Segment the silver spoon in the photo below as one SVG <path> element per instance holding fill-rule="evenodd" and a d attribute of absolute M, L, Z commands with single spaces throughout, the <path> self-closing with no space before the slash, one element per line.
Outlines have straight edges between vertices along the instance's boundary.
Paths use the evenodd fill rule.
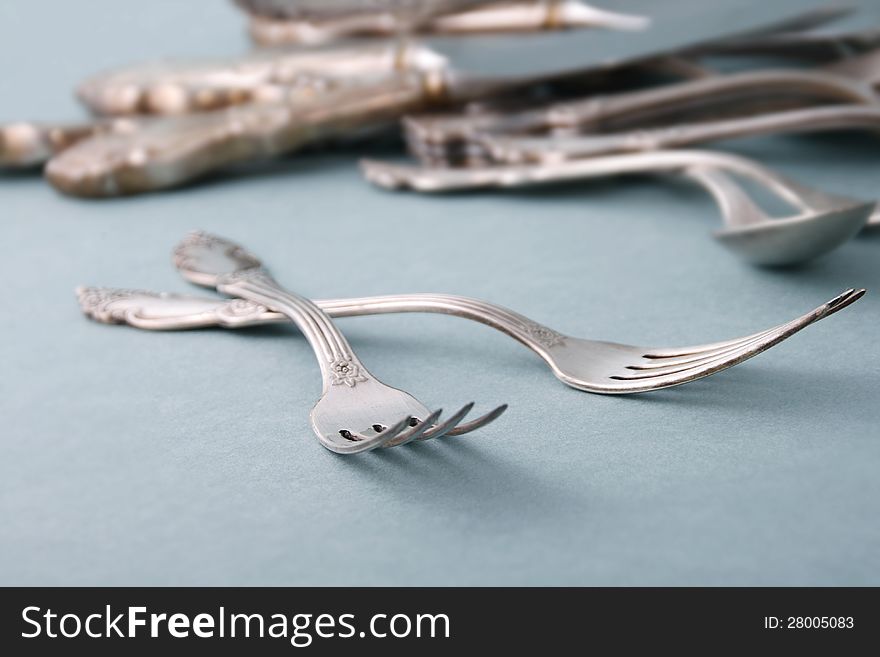
<path fill-rule="evenodd" d="M 499 166 L 465 169 L 406 166 L 368 160 L 362 162 L 362 171 L 369 181 L 389 189 L 408 188 L 423 192 L 436 192 L 501 187 L 518 187 L 636 173 L 682 174 L 704 186 L 720 205 L 726 227 L 714 234 L 727 247 L 754 264 L 775 266 L 797 264 L 827 253 L 853 237 L 868 221 L 876 205 L 820 192 L 805 187 L 748 159 L 729 154 L 704 151 L 673 150 L 611 156 L 540 164 Z M 748 178 L 795 207 L 799 212 L 783 218 L 774 218 L 761 210 L 729 173 Z"/>

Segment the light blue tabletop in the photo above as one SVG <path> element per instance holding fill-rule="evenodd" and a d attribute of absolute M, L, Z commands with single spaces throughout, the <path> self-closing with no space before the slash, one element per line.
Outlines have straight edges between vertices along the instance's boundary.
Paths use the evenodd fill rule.
<path fill-rule="evenodd" d="M 709 237 L 720 222 L 714 203 L 697 189 L 667 180 L 640 179 L 579 184 L 524 193 L 486 193 L 435 198 L 381 192 L 360 180 L 351 151 L 298 157 L 243 175 L 134 199 L 90 202 L 61 197 L 36 175 L 0 176 L 0 254 L 4 275 L 4 310 L 0 318 L 0 584 L 219 585 L 381 584 L 726 585 L 880 585 L 880 266 L 880 237 L 861 237 L 812 265 L 793 270 L 761 270 L 742 263 Z M 664 347 L 714 341 L 746 334 L 798 316 L 848 287 L 869 287 L 865 300 L 738 368 L 691 385 L 642 396 L 602 397 L 567 389 L 530 351 L 485 327 L 450 317 L 415 315 L 340 320 L 340 325 L 373 373 L 434 407 L 511 405 L 503 419 L 470 437 L 344 458 L 322 449 L 308 429 L 308 412 L 320 392 L 319 373 L 307 344 L 293 327 L 161 334 L 96 324 L 81 317 L 72 291 L 78 283 L 191 292 L 169 264 L 170 248 L 196 226 L 234 238 L 260 255 L 282 282 L 313 298 L 437 290 L 491 299 L 571 335 Z M 0 119 L 80 117 L 70 91 L 78 79 L 99 69 L 167 54 L 235 54 L 246 47 L 242 18 L 223 1 L 76 2 L 0 4 Z M 880 142 L 866 134 L 739 141 L 734 148 L 817 188 L 869 198 L 878 194 Z"/>

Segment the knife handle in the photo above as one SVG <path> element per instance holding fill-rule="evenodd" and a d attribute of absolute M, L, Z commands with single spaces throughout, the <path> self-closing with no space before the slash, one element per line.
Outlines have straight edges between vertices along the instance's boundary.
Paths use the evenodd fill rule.
<path fill-rule="evenodd" d="M 57 189 L 74 196 L 103 197 L 148 192 L 178 186 L 233 164 L 254 161 L 291 152 L 316 141 L 386 123 L 422 106 L 440 94 L 446 80 L 444 71 L 416 72 L 407 71 L 368 79 L 310 100 L 297 103 L 256 103 L 217 111 L 154 119 L 138 130 L 123 134 L 101 134 L 83 140 L 51 159 L 46 167 L 46 176 Z"/>

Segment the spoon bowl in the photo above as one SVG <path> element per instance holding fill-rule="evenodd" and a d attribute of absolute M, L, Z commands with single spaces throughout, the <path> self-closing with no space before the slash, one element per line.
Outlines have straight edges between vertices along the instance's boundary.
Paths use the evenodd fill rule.
<path fill-rule="evenodd" d="M 764 266 L 788 266 L 804 262 L 826 254 L 852 238 L 863 228 L 877 205 L 870 203 L 858 203 L 843 208 L 803 214 L 793 217 L 765 221 L 758 224 L 726 227 L 715 232 L 714 237 L 730 250 L 751 263 Z"/>

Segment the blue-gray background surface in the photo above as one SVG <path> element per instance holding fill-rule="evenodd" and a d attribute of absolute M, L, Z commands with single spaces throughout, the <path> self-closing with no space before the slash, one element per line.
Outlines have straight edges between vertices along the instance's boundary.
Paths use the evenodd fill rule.
<path fill-rule="evenodd" d="M 294 158 L 260 172 L 136 199 L 90 202 L 61 197 L 37 176 L 0 176 L 0 259 L 4 276 L 0 339 L 0 584 L 648 584 L 880 584 L 880 347 L 880 237 L 859 238 L 825 259 L 798 270 L 768 271 L 746 266 L 709 238 L 720 219 L 711 200 L 688 186 L 646 179 L 574 185 L 518 194 L 493 193 L 437 198 L 383 193 L 361 182 L 349 152 Z M 730 338 L 790 319 L 851 286 L 875 288 L 857 305 L 739 368 L 686 387 L 635 397 L 600 397 L 565 388 L 532 353 L 488 328 L 448 317 L 414 315 L 342 320 L 341 326 L 375 374 L 433 406 L 511 404 L 504 418 L 469 438 L 342 459 L 318 446 L 306 420 L 320 389 L 318 372 L 306 342 L 291 328 L 158 334 L 91 323 L 80 316 L 72 291 L 80 283 L 187 292 L 169 262 L 169 249 L 194 226 L 236 238 L 263 257 L 282 281 L 315 298 L 438 290 L 492 299 L 573 335 L 668 347 Z M 78 79 L 97 70 L 161 55 L 234 54 L 247 48 L 241 19 L 227 2 L 4 2 L 0 3 L 0 119 L 80 117 L 70 91 Z M 735 148 L 820 188 L 868 198 L 878 195 L 880 142 L 866 134 L 742 141 Z M 870 19 L 880 18 L 877 2 L 864 2 Z"/>

